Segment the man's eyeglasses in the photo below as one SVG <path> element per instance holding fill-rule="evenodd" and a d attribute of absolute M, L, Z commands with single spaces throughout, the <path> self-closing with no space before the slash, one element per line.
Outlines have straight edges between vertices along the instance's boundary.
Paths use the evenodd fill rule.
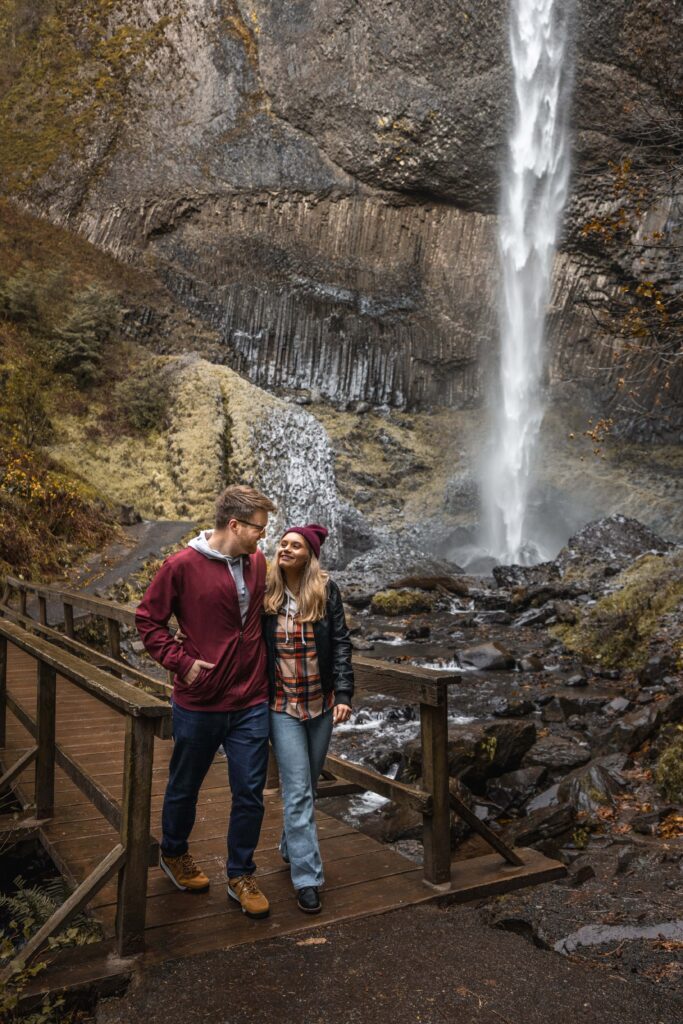
<path fill-rule="evenodd" d="M 260 535 L 265 535 L 267 526 L 262 526 L 259 524 L 244 520 L 234 517 L 236 520 L 244 525 L 247 525 L 257 530 Z"/>

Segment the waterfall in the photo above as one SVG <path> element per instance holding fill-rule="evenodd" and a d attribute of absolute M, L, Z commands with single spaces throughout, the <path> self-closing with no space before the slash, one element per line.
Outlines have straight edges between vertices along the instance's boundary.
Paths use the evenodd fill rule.
<path fill-rule="evenodd" d="M 529 513 L 536 450 L 543 413 L 544 327 L 556 238 L 567 193 L 569 162 L 564 118 L 567 106 L 569 77 L 565 63 L 568 0 L 511 0 L 510 48 L 514 75 L 515 115 L 509 138 L 508 159 L 503 179 L 499 229 L 499 245 L 502 273 L 502 293 L 500 309 L 500 376 L 482 490 L 487 551 L 499 561 L 530 563 L 550 556 L 534 538 Z"/>

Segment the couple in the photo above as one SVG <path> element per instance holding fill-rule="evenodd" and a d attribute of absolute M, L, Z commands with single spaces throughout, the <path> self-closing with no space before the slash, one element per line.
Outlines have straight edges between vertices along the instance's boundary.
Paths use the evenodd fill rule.
<path fill-rule="evenodd" d="M 205 892 L 210 881 L 189 852 L 188 839 L 194 824 L 199 790 L 220 746 L 226 751 L 232 801 L 228 833 L 228 896 L 240 903 L 244 913 L 257 919 L 269 915 L 269 902 L 254 880 L 254 855 L 261 829 L 270 737 L 278 761 L 284 800 L 284 826 L 279 850 L 289 867 L 300 910 L 318 914 L 323 874 L 314 815 L 315 788 L 327 751 L 333 725 L 350 717 L 353 688 L 350 641 L 339 590 L 319 565 L 320 549 L 329 531 L 317 524 L 290 527 L 283 533 L 269 571 L 258 543 L 276 506 L 266 497 L 248 486 L 231 486 L 216 501 L 215 530 L 200 533 L 184 550 L 166 559 L 135 613 L 138 630 L 149 654 L 173 674 L 173 748 L 163 806 L 160 866 L 180 891 Z M 182 631 L 174 637 L 166 624 L 174 613 Z"/>

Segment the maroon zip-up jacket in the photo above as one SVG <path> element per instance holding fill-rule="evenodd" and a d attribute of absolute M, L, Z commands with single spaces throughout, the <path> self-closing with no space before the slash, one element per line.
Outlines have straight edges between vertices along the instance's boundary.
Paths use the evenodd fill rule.
<path fill-rule="evenodd" d="M 184 709 L 202 711 L 233 711 L 248 708 L 268 699 L 266 654 L 261 625 L 266 569 L 265 558 L 260 551 L 243 559 L 243 571 L 250 598 L 246 621 L 242 623 L 236 586 L 228 565 L 221 560 L 209 559 L 189 546 L 167 559 L 152 581 L 136 611 L 136 625 L 146 649 L 154 659 L 174 674 L 173 701 Z M 192 686 L 182 681 L 197 659 L 215 664 L 213 669 L 202 669 Z M 176 616 L 185 636 L 182 646 L 175 642 L 166 626 L 172 613 Z"/>

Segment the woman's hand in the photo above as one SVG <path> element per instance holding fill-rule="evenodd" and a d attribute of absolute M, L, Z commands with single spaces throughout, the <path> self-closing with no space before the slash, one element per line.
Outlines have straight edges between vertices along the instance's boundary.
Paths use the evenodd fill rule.
<path fill-rule="evenodd" d="M 179 627 L 173 636 L 173 641 L 180 645 L 183 643 L 186 638 L 186 636 Z"/>
<path fill-rule="evenodd" d="M 333 725 L 342 723 L 348 720 L 351 715 L 352 707 L 346 704 L 339 704 L 334 706 L 333 711 Z"/>

